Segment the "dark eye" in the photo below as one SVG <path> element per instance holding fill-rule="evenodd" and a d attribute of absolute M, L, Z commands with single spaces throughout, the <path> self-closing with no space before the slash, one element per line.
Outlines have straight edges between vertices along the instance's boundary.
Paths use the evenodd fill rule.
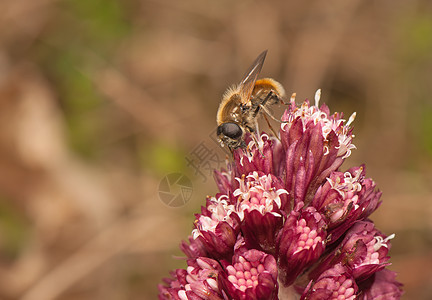
<path fill-rule="evenodd" d="M 228 137 L 233 139 L 237 139 L 242 136 L 243 132 L 241 128 L 237 124 L 233 123 L 222 123 L 217 129 L 217 133 L 218 135 L 222 134 Z"/>

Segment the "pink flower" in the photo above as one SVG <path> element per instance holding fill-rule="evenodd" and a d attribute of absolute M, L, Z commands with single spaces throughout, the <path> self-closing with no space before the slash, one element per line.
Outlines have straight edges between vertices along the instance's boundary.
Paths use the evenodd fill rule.
<path fill-rule="evenodd" d="M 364 300 L 381 299 L 387 299 L 391 300 L 400 299 L 402 294 L 401 283 L 397 282 L 396 278 L 396 273 L 391 271 L 387 269 L 384 269 L 376 273 L 363 283 L 364 286 L 363 293 L 360 299 Z"/>
<path fill-rule="evenodd" d="M 288 217 L 283 228 L 279 233 L 277 244 L 277 252 L 279 271 L 279 278 L 281 283 L 285 286 L 291 285 L 302 271 L 313 263 L 317 261 L 324 251 L 327 233 L 326 226 L 323 216 L 312 207 L 302 209 L 302 205 L 298 205 L 291 213 Z"/>
<path fill-rule="evenodd" d="M 239 188 L 234 191 L 233 196 L 237 197 L 236 202 L 236 209 L 242 221 L 241 227 L 241 231 L 244 237 L 246 245 L 251 248 L 263 250 L 273 254 L 275 250 L 276 245 L 275 241 L 278 230 L 282 227 L 283 221 L 283 213 L 282 208 L 286 207 L 287 199 L 287 191 L 283 189 L 283 185 L 278 178 L 271 174 L 267 175 L 254 171 L 250 174 L 241 178 L 236 178 L 239 183 Z"/>
<path fill-rule="evenodd" d="M 247 150 L 235 149 L 233 155 L 233 162 L 228 162 L 225 169 L 215 171 L 215 180 L 220 192 L 213 197 L 208 197 L 200 213 L 195 215 L 194 228 L 187 241 L 179 246 L 189 259 L 187 269 L 173 272 L 172 277 L 159 286 L 159 299 L 283 299 L 290 297 L 307 299 L 399 299 L 402 292 L 393 272 L 388 271 L 390 242 L 394 235 L 387 236 L 380 232 L 367 217 L 379 207 L 381 193 L 372 179 L 366 177 L 365 166 L 351 168 L 345 172 L 338 170 L 355 147 L 352 143 L 353 136 L 351 127 L 355 114 L 345 121 L 342 114 L 331 114 L 327 106 L 318 106 L 320 95 L 318 91 L 313 106 L 306 100 L 299 108 L 295 105 L 293 97 L 283 116 L 279 134 L 276 138 L 263 133 L 253 138 L 246 136 Z"/>
<path fill-rule="evenodd" d="M 254 171 L 247 176 L 242 175 L 242 178 L 235 178 L 239 183 L 239 188 L 234 191 L 233 196 L 238 197 L 237 210 L 241 212 L 249 212 L 253 210 L 257 210 L 262 214 L 269 213 L 279 214 L 278 212 L 281 208 L 286 206 L 286 197 L 281 197 L 281 195 L 287 195 L 288 193 L 283 187 L 282 183 L 278 181 L 277 177 L 271 174 L 268 175 Z"/>
<path fill-rule="evenodd" d="M 352 130 L 349 126 L 354 119 L 355 113 L 347 123 L 342 119 L 342 115 L 336 114 L 331 115 L 327 106 L 323 105 L 318 109 L 318 105 L 320 98 L 320 90 L 318 90 L 315 99 L 315 106 L 310 106 L 307 100 L 299 108 L 295 104 L 294 99 L 291 99 L 291 103 L 289 108 L 282 117 L 282 121 L 286 121 L 281 126 L 280 136 L 285 153 L 285 182 L 287 191 L 290 193 L 290 198 L 295 205 L 301 201 L 308 205 L 314 196 L 317 189 L 326 179 L 332 171 L 336 171 L 350 154 L 355 147 L 351 142 L 353 137 Z"/>
<path fill-rule="evenodd" d="M 221 284 L 229 299 L 277 299 L 277 268 L 276 261 L 274 257 L 258 250 L 252 249 L 236 255 L 233 258 L 232 264 L 227 265 L 224 267 L 225 271 L 221 274 L 220 278 Z"/>
<path fill-rule="evenodd" d="M 345 271 L 356 284 L 361 292 L 369 288 L 364 282 L 374 282 L 374 275 L 386 269 L 384 268 L 389 265 L 388 260 L 391 258 L 387 255 L 391 244 L 389 242 L 395 235 L 387 237 L 381 233 L 375 228 L 373 223 L 369 221 L 357 221 L 346 233 L 344 238 L 337 247 L 330 252 L 327 256 L 323 257 L 321 262 L 315 266 L 315 268 L 309 272 L 309 277 L 314 283 L 330 270 L 335 268 L 335 266 L 342 266 Z M 400 284 L 396 285 L 399 291 Z"/>
<path fill-rule="evenodd" d="M 394 234 L 388 237 L 379 232 L 371 221 L 357 221 L 348 231 L 337 252 L 339 252 L 340 259 L 344 260 L 346 265 L 349 266 L 353 275 L 357 279 L 362 280 L 389 265 L 388 260 L 391 258 L 387 255 L 390 248 L 390 241 L 394 236 Z"/>
<path fill-rule="evenodd" d="M 235 245 L 240 228 L 240 218 L 235 210 L 235 206 L 229 203 L 228 196 L 223 195 L 216 198 L 208 198 L 206 207 L 202 207 L 202 214 L 197 215 L 196 221 L 194 222 L 195 228 L 192 232 L 193 240 L 199 240 L 209 257 L 216 258 L 225 258 L 230 257 L 233 253 L 233 246 Z"/>
<path fill-rule="evenodd" d="M 215 299 L 223 299 L 218 283 L 218 278 L 221 268 L 217 261 L 205 257 L 201 257 L 193 260 L 188 260 L 188 266 L 187 270 L 179 269 L 171 273 L 172 278 L 165 279 L 165 285 L 159 285 L 160 294 L 159 295 L 159 299 Z"/>
<path fill-rule="evenodd" d="M 356 295 L 358 291 L 358 287 L 354 279 L 346 267 L 342 266 L 341 264 L 337 264 L 323 273 L 313 282 L 311 281 L 305 290 L 300 300 L 319 300 L 323 299 L 336 300 L 341 299 L 352 300 L 357 298 Z"/>
<path fill-rule="evenodd" d="M 372 212 L 378 208 L 381 203 L 379 200 L 381 193 L 375 189 L 375 184 L 371 178 L 365 178 L 365 169 L 363 165 L 360 167 L 352 168 L 344 173 L 336 171 L 331 173 L 326 183 L 319 187 L 311 204 L 313 206 L 327 217 L 329 228 L 330 242 L 336 241 L 355 221 L 364 219 L 369 216 Z"/>

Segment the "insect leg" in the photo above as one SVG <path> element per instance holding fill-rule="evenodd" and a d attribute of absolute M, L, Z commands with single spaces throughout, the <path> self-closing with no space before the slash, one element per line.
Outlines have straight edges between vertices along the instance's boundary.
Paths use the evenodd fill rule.
<path fill-rule="evenodd" d="M 275 121 L 279 123 L 284 123 L 284 122 L 280 120 L 275 118 L 265 106 L 261 106 L 262 110 L 271 118 Z"/>
<path fill-rule="evenodd" d="M 279 135 L 277 134 L 269 121 L 266 115 L 267 114 L 263 114 L 265 121 L 266 119 L 267 124 L 276 138 L 280 141 Z"/>
<path fill-rule="evenodd" d="M 267 102 L 271 99 L 275 99 L 277 104 L 279 101 L 280 103 L 285 104 L 282 100 L 282 98 L 281 98 L 272 91 L 270 91 L 267 95 L 262 101 L 263 102 L 259 103 L 255 110 L 253 114 L 253 117 L 257 117 L 256 116 L 261 108 L 273 119 L 279 122 L 281 121 L 279 120 L 278 120 L 270 113 L 266 107 Z"/>
<path fill-rule="evenodd" d="M 256 117 L 259 112 L 260 109 L 266 104 L 268 100 L 274 96 L 273 90 L 272 92 L 271 90 L 263 100 L 262 102 L 258 104 L 258 105 L 253 113 L 253 117 Z"/>

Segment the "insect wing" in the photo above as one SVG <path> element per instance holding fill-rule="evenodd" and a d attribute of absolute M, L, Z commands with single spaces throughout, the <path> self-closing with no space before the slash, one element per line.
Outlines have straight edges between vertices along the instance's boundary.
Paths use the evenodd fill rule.
<path fill-rule="evenodd" d="M 248 70 L 240 84 L 240 91 L 241 97 L 243 104 L 245 104 L 249 102 L 256 81 L 258 76 L 260 73 L 267 53 L 267 49 L 259 55 Z"/>

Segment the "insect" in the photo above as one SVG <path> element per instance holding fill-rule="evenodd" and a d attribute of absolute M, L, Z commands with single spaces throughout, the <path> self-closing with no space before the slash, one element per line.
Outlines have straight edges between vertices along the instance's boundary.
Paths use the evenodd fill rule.
<path fill-rule="evenodd" d="M 222 146 L 227 145 L 231 151 L 238 148 L 246 149 L 245 136 L 247 132 L 252 134 L 258 131 L 257 119 L 260 113 L 264 112 L 264 116 L 268 122 L 266 115 L 277 121 L 268 110 L 269 106 L 280 103 L 283 103 L 282 99 L 286 94 L 281 84 L 273 79 L 267 78 L 256 80 L 262 68 L 268 50 L 264 50 L 255 60 L 240 83 L 227 89 L 223 96 L 217 112 L 217 135 Z"/>

